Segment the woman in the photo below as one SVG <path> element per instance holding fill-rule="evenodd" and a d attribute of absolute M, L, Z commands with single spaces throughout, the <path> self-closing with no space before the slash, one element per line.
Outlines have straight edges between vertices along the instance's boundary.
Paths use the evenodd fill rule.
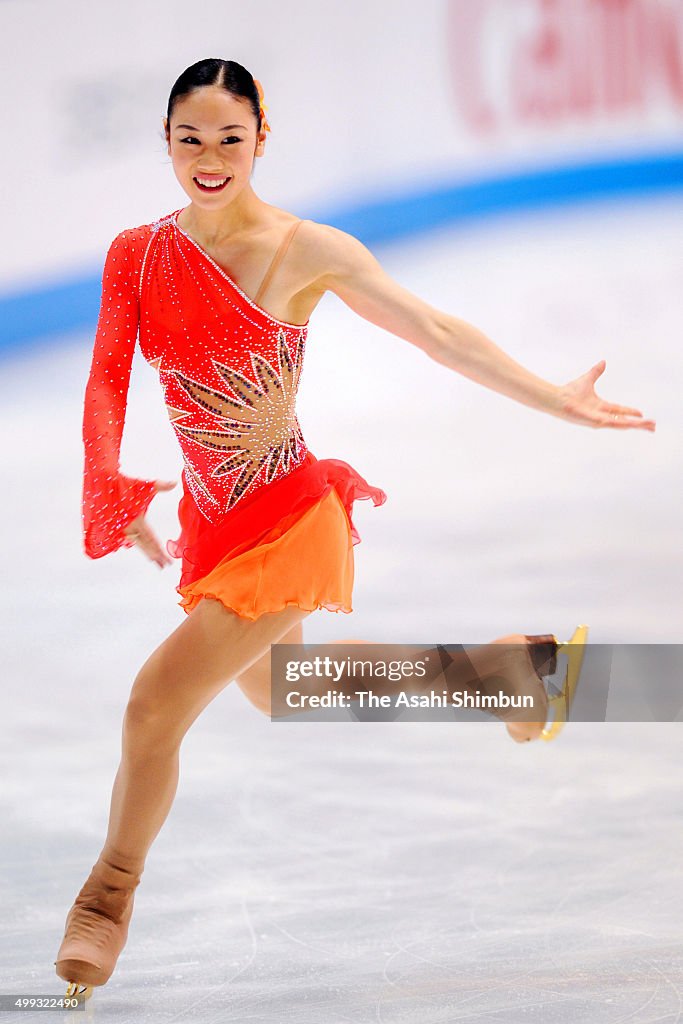
<path fill-rule="evenodd" d="M 150 846 L 168 815 L 178 784 L 178 750 L 188 727 L 233 678 L 254 705 L 269 714 L 269 649 L 274 642 L 302 643 L 302 620 L 316 608 L 351 612 L 354 544 L 361 540 L 352 521 L 353 500 L 370 498 L 378 506 L 387 496 L 341 459 L 318 460 L 307 448 L 296 416 L 295 403 L 310 317 L 323 294 L 330 289 L 363 317 L 419 347 L 441 364 L 520 402 L 573 423 L 596 427 L 656 429 L 638 410 L 600 400 L 592 387 L 605 368 L 604 361 L 562 388 L 530 374 L 472 326 L 426 304 L 393 281 L 359 240 L 330 226 L 300 219 L 257 198 L 250 183 L 254 159 L 263 155 L 268 131 L 260 84 L 236 62 L 208 58 L 189 67 L 173 85 L 164 124 L 169 156 L 190 204 L 152 223 L 121 232 L 111 244 L 104 267 L 102 302 L 84 408 L 85 461 L 83 519 L 86 554 L 93 559 L 134 543 L 160 567 L 182 557 L 179 592 L 186 619 L 144 663 L 135 680 L 124 718 L 122 757 L 113 789 L 105 846 L 69 913 L 55 967 L 72 992 L 107 983 L 126 939 L 135 893 Z M 138 333 L 143 356 L 158 372 L 170 419 L 184 455 L 183 494 L 179 505 L 180 537 L 164 551 L 144 516 L 154 495 L 175 483 L 127 478 L 119 470 L 119 456 L 132 359 Z M 478 678 L 502 674 L 514 691 L 533 675 L 543 705 L 541 670 L 551 664 L 558 645 L 552 636 L 530 638 L 515 634 L 487 646 L 476 665 L 465 660 L 462 680 L 473 667 Z M 538 738 L 545 723 L 508 722 L 514 740 Z"/>

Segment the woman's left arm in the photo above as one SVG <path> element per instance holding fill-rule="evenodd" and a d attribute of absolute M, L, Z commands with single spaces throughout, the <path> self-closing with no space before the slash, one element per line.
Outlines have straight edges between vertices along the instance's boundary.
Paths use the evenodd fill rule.
<path fill-rule="evenodd" d="M 393 280 L 370 251 L 354 236 L 328 225 L 316 224 L 317 234 L 316 259 L 324 271 L 316 281 L 316 285 L 333 292 L 360 316 L 419 347 L 436 361 L 480 384 L 531 407 L 577 424 L 596 427 L 655 429 L 655 421 L 643 419 L 639 410 L 601 399 L 594 391 L 594 384 L 607 365 L 603 359 L 581 376 L 561 387 L 535 375 L 514 360 L 472 324 L 431 306 Z"/>

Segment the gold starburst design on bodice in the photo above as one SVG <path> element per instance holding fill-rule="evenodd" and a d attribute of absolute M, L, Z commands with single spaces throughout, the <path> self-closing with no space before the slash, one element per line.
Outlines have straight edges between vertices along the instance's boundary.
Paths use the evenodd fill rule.
<path fill-rule="evenodd" d="M 270 483 L 280 467 L 286 472 L 298 461 L 298 446 L 305 446 L 295 410 L 295 402 L 303 361 L 304 339 L 300 340 L 293 360 L 287 346 L 284 332 L 281 328 L 278 333 L 278 369 L 274 369 L 270 362 L 258 353 L 250 353 L 255 380 L 251 380 L 240 372 L 213 359 L 214 366 L 227 383 L 234 397 L 196 382 L 175 370 L 174 376 L 195 402 L 218 419 L 225 429 L 213 430 L 191 428 L 174 423 L 175 429 L 204 447 L 230 453 L 213 471 L 212 476 L 219 477 L 239 469 L 228 502 L 228 510 L 244 495 L 264 466 L 266 482 Z"/>

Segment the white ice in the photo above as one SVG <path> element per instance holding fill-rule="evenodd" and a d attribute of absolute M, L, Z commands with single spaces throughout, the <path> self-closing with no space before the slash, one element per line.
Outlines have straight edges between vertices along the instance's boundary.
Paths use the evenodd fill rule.
<path fill-rule="evenodd" d="M 149 855 L 127 944 L 111 981 L 88 1003 L 87 1019 L 136 1024 L 183 1022 L 358 1024 L 473 1022 L 477 1024 L 651 1024 L 683 1020 L 680 778 L 683 765 L 681 723 L 570 723 L 556 742 L 516 745 L 499 723 L 271 723 L 229 685 L 193 726 L 183 744 L 177 801 Z M 354 637 L 412 643 L 479 643 L 510 632 L 568 634 L 579 621 L 588 623 L 595 643 L 676 643 L 681 632 L 681 364 L 683 200 L 675 196 L 568 207 L 550 214 L 515 214 L 459 229 L 448 227 L 375 252 L 389 274 L 431 304 L 475 324 L 525 367 L 559 384 L 607 359 L 597 392 L 657 420 L 657 432 L 585 429 L 533 411 L 450 372 L 412 345 L 360 319 L 330 294 L 312 317 L 299 406 L 304 435 L 314 455 L 344 458 L 389 495 L 384 507 L 358 503 L 354 615 L 315 612 L 303 626 L 310 643 Z M 3 600 L 2 893 L 2 993 L 63 993 L 53 965 L 67 911 L 103 844 L 126 698 L 138 667 L 184 616 L 176 601 L 177 564 L 161 571 L 134 548 L 94 562 L 82 554 L 80 532 L 81 408 L 93 337 L 85 334 L 35 346 L 1 368 Z M 137 353 L 121 464 L 129 474 L 179 480 L 181 464 L 155 375 Z M 179 487 L 154 499 L 149 518 L 162 539 L 175 536 Z M 6 1017 L 49 1021 L 50 1013 Z"/>

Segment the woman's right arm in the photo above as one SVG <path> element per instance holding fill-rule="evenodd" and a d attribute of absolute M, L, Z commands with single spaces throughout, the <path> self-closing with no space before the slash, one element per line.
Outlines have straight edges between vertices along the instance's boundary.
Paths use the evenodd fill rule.
<path fill-rule="evenodd" d="M 132 364 L 139 324 L 139 303 L 131 254 L 123 231 L 111 243 L 106 257 L 102 281 L 102 296 L 90 371 L 85 391 L 82 431 L 85 458 L 82 497 L 82 518 L 84 549 L 88 558 L 99 558 L 122 547 L 132 547 L 134 542 L 123 531 L 137 517 L 144 514 L 157 491 L 156 481 L 125 476 L 120 470 L 120 453 Z"/>

